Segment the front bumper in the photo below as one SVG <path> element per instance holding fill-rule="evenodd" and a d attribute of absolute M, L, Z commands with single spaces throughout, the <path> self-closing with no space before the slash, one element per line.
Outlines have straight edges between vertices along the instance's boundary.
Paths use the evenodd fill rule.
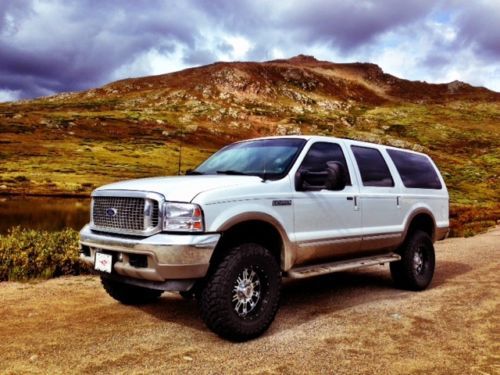
<path fill-rule="evenodd" d="M 102 251 L 113 255 L 114 263 L 113 268 L 115 273 L 130 278 L 147 280 L 157 282 L 163 282 L 168 280 L 191 279 L 201 278 L 206 275 L 212 254 L 220 238 L 220 234 L 169 234 L 161 233 L 148 237 L 143 238 L 97 232 L 92 231 L 87 224 L 80 232 L 80 245 L 82 249 L 81 259 L 93 266 L 96 252 Z M 135 255 L 144 255 L 147 260 L 146 264 L 139 266 L 130 263 L 130 259 Z"/>

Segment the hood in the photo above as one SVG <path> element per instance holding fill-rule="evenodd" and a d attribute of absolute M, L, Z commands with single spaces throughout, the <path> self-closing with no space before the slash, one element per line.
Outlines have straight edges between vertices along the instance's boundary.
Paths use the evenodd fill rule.
<path fill-rule="evenodd" d="M 155 192 L 163 195 L 168 201 L 191 202 L 197 194 L 219 188 L 225 188 L 240 185 L 249 185 L 261 183 L 261 178 L 254 176 L 203 175 L 201 176 L 183 176 L 161 177 L 138 179 L 125 181 L 109 184 L 96 189 L 96 191 L 113 190 L 125 190 Z"/>

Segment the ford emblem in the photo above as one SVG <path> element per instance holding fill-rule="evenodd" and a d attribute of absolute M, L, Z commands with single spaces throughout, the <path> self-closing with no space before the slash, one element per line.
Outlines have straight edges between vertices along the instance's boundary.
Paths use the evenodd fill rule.
<path fill-rule="evenodd" d="M 118 211 L 116 208 L 107 208 L 106 211 L 106 215 L 109 217 L 115 217 L 117 215 Z"/>

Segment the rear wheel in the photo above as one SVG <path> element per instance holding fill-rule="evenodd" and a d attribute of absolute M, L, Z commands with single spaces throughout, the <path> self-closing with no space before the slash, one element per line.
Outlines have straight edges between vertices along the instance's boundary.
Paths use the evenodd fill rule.
<path fill-rule="evenodd" d="M 200 303 L 202 316 L 207 326 L 221 337 L 234 341 L 245 341 L 261 335 L 269 326 L 273 320 L 278 309 L 281 285 L 281 270 L 274 256 L 265 248 L 256 244 L 243 244 L 232 249 L 222 260 L 208 279 L 201 293 Z"/>
<path fill-rule="evenodd" d="M 390 268 L 393 279 L 398 287 L 410 290 L 421 290 L 426 289 L 431 282 L 433 277 L 435 266 L 435 254 L 433 244 L 429 235 L 422 231 L 417 230 L 412 233 L 401 249 L 400 253 L 401 257 L 401 261 L 391 263 Z"/>
<path fill-rule="evenodd" d="M 153 302 L 159 298 L 164 291 L 145 288 L 123 283 L 105 277 L 101 277 L 101 283 L 108 294 L 116 300 L 124 304 L 131 305 L 140 305 Z"/>

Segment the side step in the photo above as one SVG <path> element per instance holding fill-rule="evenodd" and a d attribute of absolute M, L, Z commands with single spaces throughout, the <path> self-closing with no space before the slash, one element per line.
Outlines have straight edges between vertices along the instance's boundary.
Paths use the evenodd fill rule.
<path fill-rule="evenodd" d="M 398 261 L 401 259 L 400 255 L 391 252 L 390 254 L 380 255 L 369 257 L 360 258 L 313 265 L 294 268 L 288 271 L 286 276 L 296 279 L 309 277 L 327 274 L 346 270 L 393 262 Z"/>

